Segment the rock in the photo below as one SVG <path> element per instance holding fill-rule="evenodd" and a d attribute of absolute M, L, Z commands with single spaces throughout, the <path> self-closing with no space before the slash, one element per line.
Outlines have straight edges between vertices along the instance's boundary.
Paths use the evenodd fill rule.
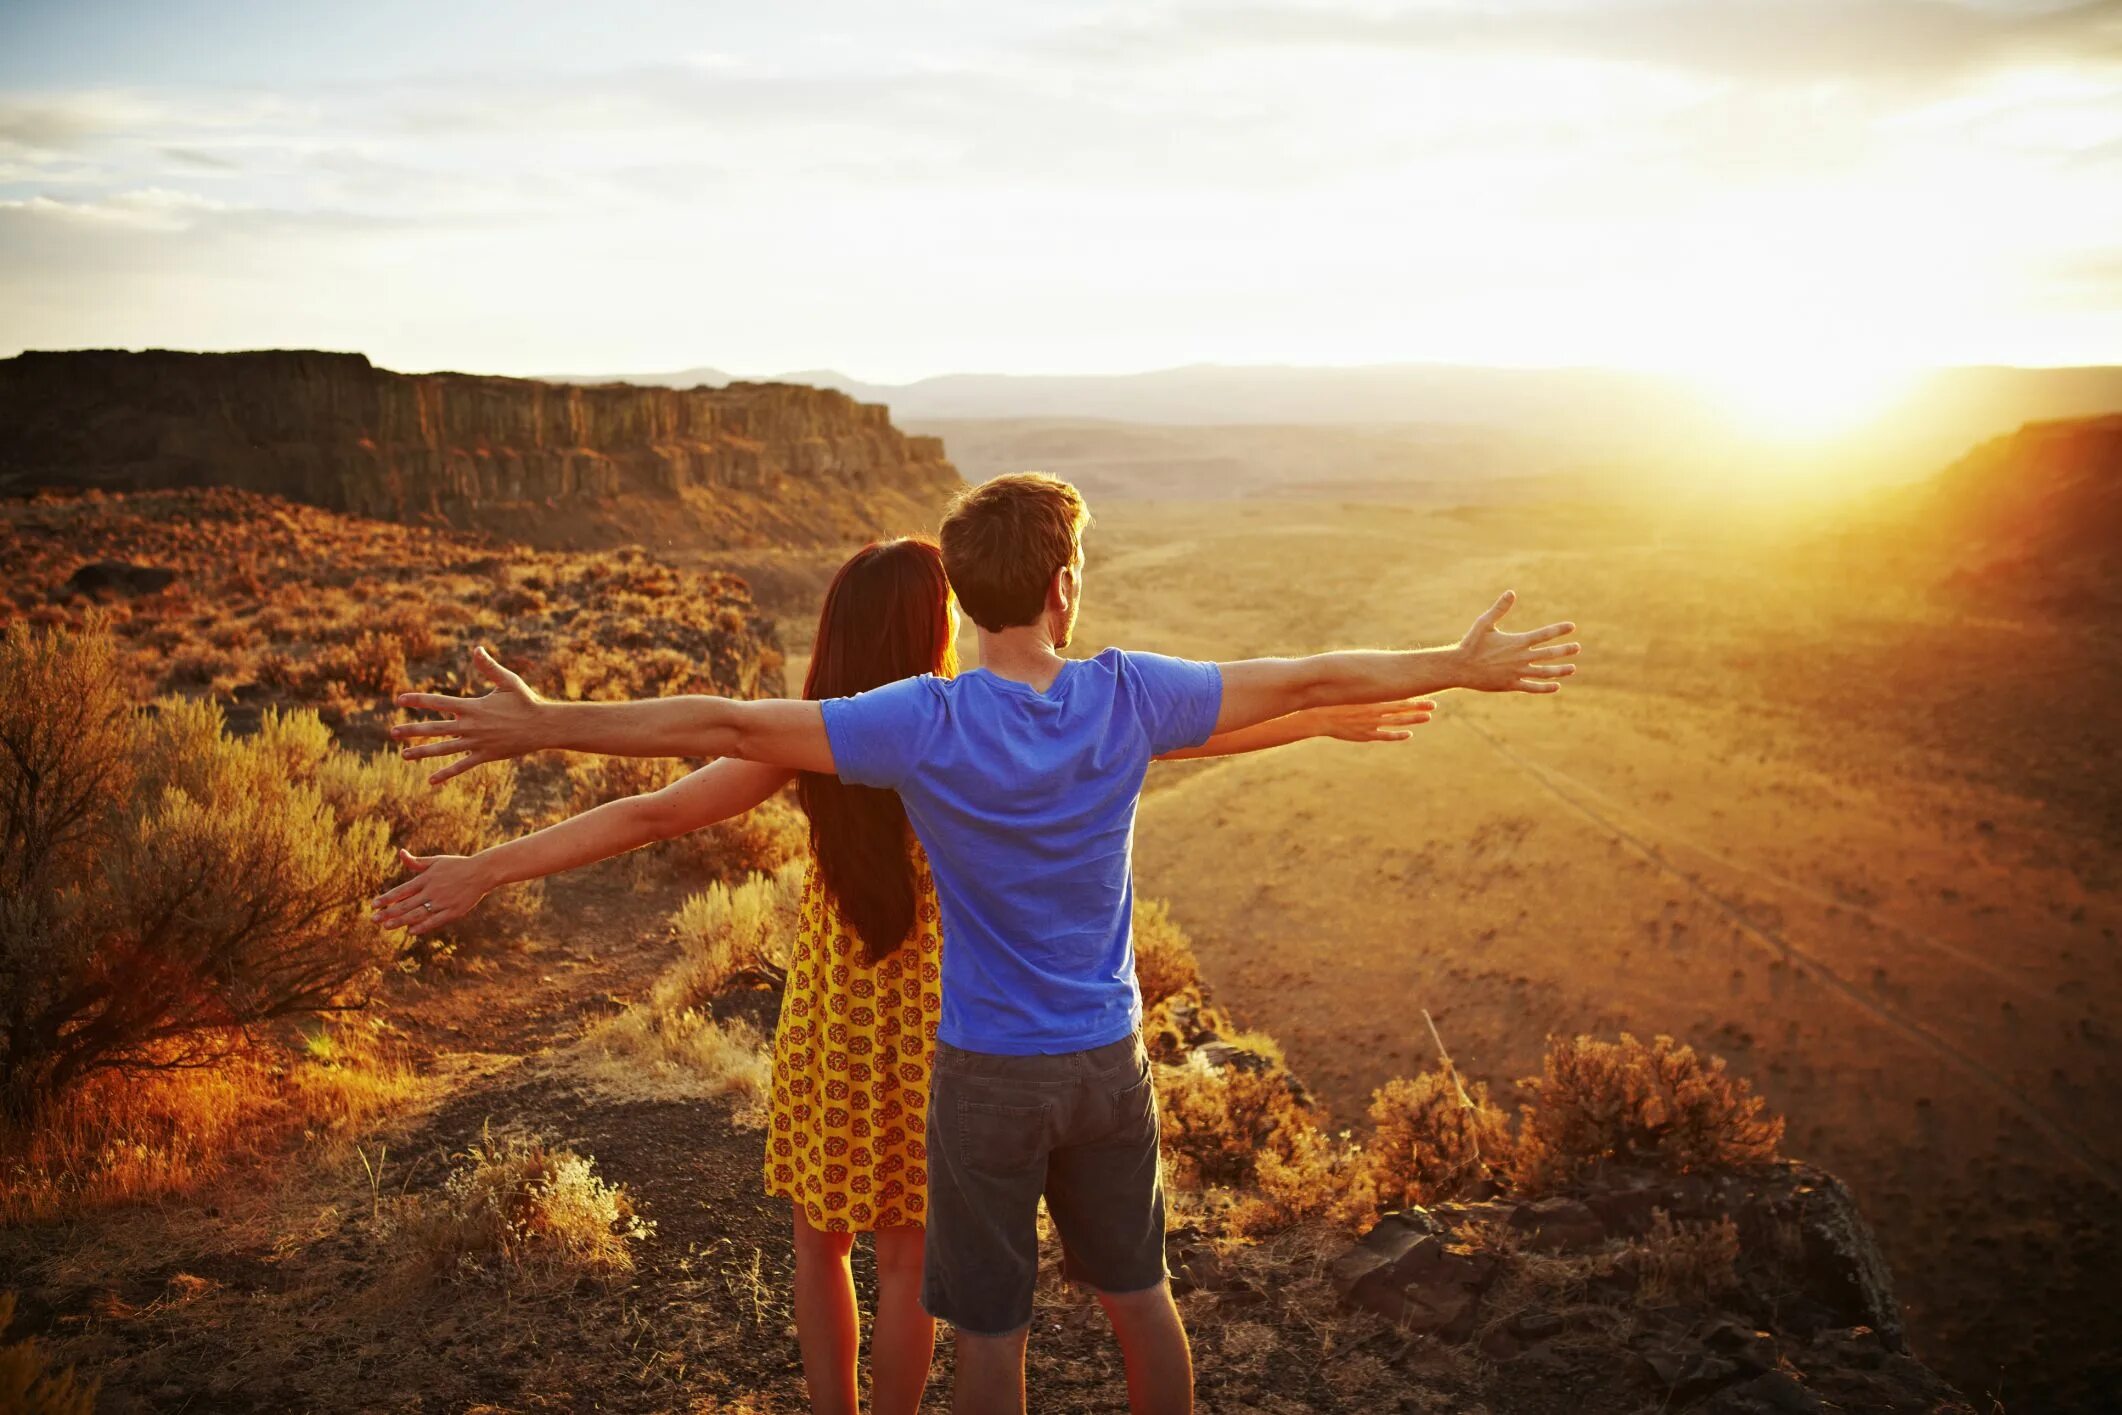
<path fill-rule="evenodd" d="M 1785 1370 L 1772 1370 L 1744 1382 L 1718 1391 L 1699 1408 L 1707 1415 L 1815 1415 L 1829 1408 L 1798 1379 Z"/>
<path fill-rule="evenodd" d="M 407 375 L 377 368 L 359 354 L 283 351 L 213 354 L 93 351 L 27 353 L 0 362 L 0 494 L 48 486 L 124 490 L 226 485 L 382 519 L 441 521 L 550 545 L 692 542 L 696 544 L 835 543 L 927 520 L 960 482 L 936 438 L 906 436 L 892 425 L 888 411 L 833 390 L 795 385 L 736 383 L 722 389 L 571 385 L 450 373 Z"/>
<path fill-rule="evenodd" d="M 1674 1402 L 1683 1404 L 1697 1399 L 1741 1377 L 1745 1373 L 1736 1362 L 1702 1350 L 1678 1346 L 1654 1346 L 1637 1353 L 1656 1384 L 1669 1392 Z"/>
<path fill-rule="evenodd" d="M 1442 1224 L 1420 1209 L 1387 1214 L 1358 1245 L 1335 1262 L 1329 1272 L 1336 1289 L 1351 1303 L 1371 1309 L 1413 1332 L 1432 1333 L 1461 1342 L 1471 1337 L 1481 1296 L 1501 1263 L 1493 1252 L 1448 1240 Z"/>
<path fill-rule="evenodd" d="M 1826 1332 L 1816 1339 L 1815 1348 L 1823 1358 L 1837 1364 L 1860 1370 L 1876 1369 L 1882 1364 L 1887 1354 L 1876 1333 L 1867 1327 L 1859 1326 L 1840 1331 Z"/>
<path fill-rule="evenodd" d="M 1815 1307 L 1815 1315 L 1803 1324 L 1785 1323 L 1785 1330 L 1817 1329 L 1822 1326 L 1870 1328 L 1889 1352 L 1905 1350 L 1905 1337 L 1889 1271 L 1874 1234 L 1847 1186 L 1830 1174 L 1805 1164 L 1784 1166 L 1775 1184 L 1757 1185 L 1748 1198 L 1733 1207 L 1745 1247 L 1772 1256 L 1784 1279 Z"/>
<path fill-rule="evenodd" d="M 1649 1228 L 1654 1210 L 1662 1208 L 1670 1212 L 1673 1196 L 1659 1188 L 1646 1185 L 1631 1185 L 1626 1187 L 1595 1191 L 1585 1196 L 1584 1201 L 1610 1233 L 1638 1236 Z"/>
<path fill-rule="evenodd" d="M 1778 1366 L 1781 1357 L 1773 1334 L 1753 1328 L 1749 1324 L 1729 1319 L 1719 1319 L 1709 1324 L 1701 1333 L 1701 1340 L 1713 1351 L 1735 1361 L 1743 1368 L 1756 1372 L 1772 1370 Z"/>
<path fill-rule="evenodd" d="M 1219 1253 L 1213 1247 L 1202 1244 L 1186 1247 L 1172 1264 L 1172 1285 L 1174 1293 L 1183 1294 L 1190 1291 L 1221 1292 L 1229 1285 L 1230 1275 Z"/>
<path fill-rule="evenodd" d="M 1594 1247 L 1605 1240 L 1607 1230 L 1597 1215 L 1585 1202 L 1565 1196 L 1540 1200 L 1518 1209 L 1510 1220 L 1513 1226 L 1525 1232 L 1530 1246 L 1552 1252 L 1574 1251 Z"/>
<path fill-rule="evenodd" d="M 83 595 L 100 599 L 123 597 L 130 598 L 159 592 L 175 582 L 179 576 L 175 570 L 116 561 L 99 561 L 83 565 L 73 573 L 60 589 L 61 596 Z"/>
<path fill-rule="evenodd" d="M 1422 1209 L 1385 1213 L 1354 1248 L 1343 1254 L 1330 1268 L 1329 1275 L 1337 1291 L 1345 1298 L 1353 1298 L 1355 1289 L 1398 1260 L 1419 1241 L 1444 1233 L 1443 1226 Z"/>
<path fill-rule="evenodd" d="M 1557 1335 L 1564 1329 L 1565 1323 L 1560 1315 L 1541 1309 L 1529 1309 L 1511 1318 L 1510 1329 L 1518 1336 L 1529 1341 L 1539 1341 Z"/>

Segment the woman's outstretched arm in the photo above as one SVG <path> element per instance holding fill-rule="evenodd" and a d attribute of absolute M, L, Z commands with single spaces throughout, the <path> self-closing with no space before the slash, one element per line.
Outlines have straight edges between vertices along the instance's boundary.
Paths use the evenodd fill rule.
<path fill-rule="evenodd" d="M 413 876 L 373 900 L 372 918 L 388 927 L 404 927 L 420 935 L 464 916 L 496 887 L 562 872 L 740 815 L 766 800 L 793 779 L 794 773 L 784 768 L 725 758 L 712 763 L 659 790 L 612 801 L 541 830 L 467 856 L 415 857 L 401 850 L 401 860 Z"/>
<path fill-rule="evenodd" d="M 1162 754 L 1154 760 L 1165 761 L 1233 755 L 1267 749 L 1322 736 L 1350 742 L 1380 742 L 1408 740 L 1412 727 L 1428 722 L 1437 704 L 1427 699 L 1403 699 L 1389 702 L 1301 710 L 1246 727 L 1215 734 L 1199 745 Z"/>

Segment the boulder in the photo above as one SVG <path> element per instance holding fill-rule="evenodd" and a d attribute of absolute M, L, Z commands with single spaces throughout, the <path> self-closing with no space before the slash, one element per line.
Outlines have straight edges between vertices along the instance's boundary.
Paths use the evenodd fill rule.
<path fill-rule="evenodd" d="M 120 561 L 97 561 L 82 565 L 67 580 L 59 591 L 62 597 L 85 596 L 98 599 L 130 598 L 161 592 L 179 579 L 175 570 Z"/>

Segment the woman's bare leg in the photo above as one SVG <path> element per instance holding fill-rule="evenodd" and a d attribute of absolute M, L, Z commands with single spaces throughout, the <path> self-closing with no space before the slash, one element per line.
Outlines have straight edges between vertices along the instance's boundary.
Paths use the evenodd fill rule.
<path fill-rule="evenodd" d="M 858 1415 L 857 1376 L 859 1321 L 850 1260 L 853 1234 L 821 1231 L 811 1226 L 799 1209 L 795 1217 L 795 1249 L 794 1310 L 806 1381 L 815 1415 Z"/>
<path fill-rule="evenodd" d="M 877 1304 L 870 1337 L 872 1415 L 916 1415 L 934 1354 L 935 1322 L 920 1305 L 924 1229 L 915 1226 L 880 1229 L 875 1233 L 877 1268 Z"/>

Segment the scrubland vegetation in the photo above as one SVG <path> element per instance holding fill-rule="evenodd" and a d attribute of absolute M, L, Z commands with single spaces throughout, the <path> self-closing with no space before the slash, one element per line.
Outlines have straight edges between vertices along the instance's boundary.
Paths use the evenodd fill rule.
<path fill-rule="evenodd" d="M 534 556 L 219 492 L 16 506 L 102 555 L 178 567 L 179 579 L 150 593 L 15 593 L 0 728 L 22 768 L 4 782 L 11 888 L 0 965 L 34 986 L 0 989 L 13 1105 L 0 1131 L 0 1251 L 49 1360 L 98 1375 L 120 1411 L 187 1399 L 288 1409 L 364 1391 L 358 1404 L 381 1408 L 796 1408 L 785 1211 L 760 1199 L 757 1168 L 770 1036 L 804 865 L 802 820 L 781 801 L 739 822 L 558 882 L 542 914 L 535 890 L 495 896 L 440 948 L 415 950 L 370 928 L 358 905 L 391 870 L 392 847 L 453 852 L 670 779 L 684 766 L 587 759 L 473 773 L 442 792 L 376 746 L 390 686 L 459 687 L 462 651 L 477 637 L 553 692 L 751 691 L 779 674 L 736 589 L 633 557 Z M 1416 1063 L 1337 1120 L 1290 1071 L 1274 1038 L 1243 1026 L 1203 984 L 1195 945 L 1164 905 L 1144 898 L 1134 920 L 1172 1191 L 1174 1260 L 1216 1408 L 1291 1409 L 1293 1379 L 1313 1403 L 1479 1409 L 1492 1373 L 1481 1345 L 1425 1345 L 1339 1300 L 1326 1268 L 1383 1211 L 1570 1190 L 1610 1166 L 1694 1174 L 1771 1157 L 1782 1131 L 1745 1080 L 1674 1040 L 1555 1039 L 1523 1090 Z M 1719 1226 L 1667 1216 L 1645 1234 L 1564 1256 L 1500 1228 L 1480 1240 L 1503 1264 L 1484 1322 L 1566 1312 L 1604 1360 L 1637 1330 L 1639 1304 L 1723 1290 L 1735 1238 Z M 1112 1407 L 1121 1389 L 1102 1320 L 1047 1255 L 1034 1378 L 1065 1408 Z M 53 549 L 59 531 L 0 551 L 59 592 L 81 557 Z M 686 664 L 622 647 L 643 635 L 687 643 Z M 40 1029 L 38 1018 L 69 999 L 76 1021 Z M 1616 1299 L 1603 1285 L 1625 1271 L 1636 1295 Z"/>

